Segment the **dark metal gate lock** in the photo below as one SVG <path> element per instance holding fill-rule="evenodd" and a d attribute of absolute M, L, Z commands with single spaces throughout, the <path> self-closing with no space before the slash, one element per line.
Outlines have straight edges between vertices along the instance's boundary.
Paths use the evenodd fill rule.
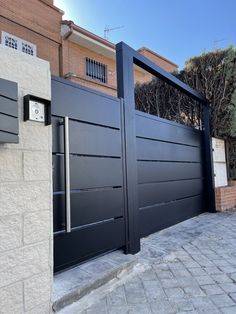
<path fill-rule="evenodd" d="M 51 102 L 48 100 L 34 96 L 30 95 L 26 95 L 25 97 L 24 95 L 24 121 L 31 120 L 29 121 L 34 121 L 44 123 L 47 125 L 51 124 Z"/>

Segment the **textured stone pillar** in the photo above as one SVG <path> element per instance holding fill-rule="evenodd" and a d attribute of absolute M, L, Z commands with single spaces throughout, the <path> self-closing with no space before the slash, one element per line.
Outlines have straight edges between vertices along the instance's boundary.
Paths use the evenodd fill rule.
<path fill-rule="evenodd" d="M 33 313 L 51 313 L 51 296 L 53 267 L 52 256 L 52 194 L 51 127 L 37 122 L 23 121 L 23 95 L 30 94 L 51 100 L 51 76 L 48 62 L 39 59 L 0 45 L 0 78 L 18 82 L 19 133 L 19 144 L 0 144 L 0 313 Z"/>

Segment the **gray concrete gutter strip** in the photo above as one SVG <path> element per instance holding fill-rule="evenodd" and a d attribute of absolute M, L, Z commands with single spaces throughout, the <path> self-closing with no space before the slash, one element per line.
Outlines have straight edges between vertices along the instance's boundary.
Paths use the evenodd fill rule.
<path fill-rule="evenodd" d="M 207 213 L 203 214 L 151 235 L 141 240 L 141 252 L 135 255 L 126 255 L 121 251 L 112 252 L 57 275 L 54 278 L 53 308 L 55 312 L 65 313 L 62 309 L 80 300 L 92 293 L 97 289 L 117 279 L 121 281 L 123 277 L 128 277 L 134 273 L 141 272 L 148 268 L 148 264 L 156 263 L 172 251 L 195 239 L 206 231 L 211 227 L 222 222 L 222 217 L 229 217 L 231 213 L 226 213 L 214 214 Z"/>
<path fill-rule="evenodd" d="M 121 251 L 115 251 L 91 261 L 89 261 L 79 266 L 59 274 L 54 277 L 53 305 L 53 309 L 56 313 L 66 306 L 77 301 L 94 290 L 100 287 L 113 279 L 125 274 L 126 272 L 130 272 L 137 262 L 137 257 L 132 255 L 126 255 Z"/>

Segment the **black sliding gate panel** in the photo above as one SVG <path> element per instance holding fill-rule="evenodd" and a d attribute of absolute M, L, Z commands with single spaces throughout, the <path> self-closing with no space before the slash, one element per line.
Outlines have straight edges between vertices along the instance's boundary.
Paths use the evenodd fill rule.
<path fill-rule="evenodd" d="M 138 191 L 139 225 L 140 235 L 144 236 L 167 227 L 198 214 L 206 210 L 204 203 L 204 186 L 202 160 L 202 131 L 201 131 L 140 112 L 136 110 L 136 141 L 137 157 L 138 179 Z"/>
<path fill-rule="evenodd" d="M 213 169 L 209 125 L 209 114 L 208 105 L 204 97 L 123 43 L 118 43 L 117 48 L 117 57 L 118 99 L 55 77 L 52 79 L 53 160 L 54 266 L 55 272 L 64 269 L 100 254 L 123 247 L 126 253 L 137 253 L 140 249 L 140 238 L 206 211 L 215 212 Z M 138 65 L 201 103 L 202 109 L 202 131 L 141 112 L 135 110 L 134 95 L 133 64 Z"/>
<path fill-rule="evenodd" d="M 54 248 L 55 272 L 102 253 L 122 247 L 125 243 L 124 214 L 123 179 L 122 160 L 121 129 L 121 102 L 116 98 L 104 95 L 58 78 L 52 78 L 52 104 L 53 144 L 54 222 Z M 70 182 L 71 216 L 71 232 L 66 232 L 65 183 L 65 175 L 64 122 L 65 115 L 69 118 Z"/>

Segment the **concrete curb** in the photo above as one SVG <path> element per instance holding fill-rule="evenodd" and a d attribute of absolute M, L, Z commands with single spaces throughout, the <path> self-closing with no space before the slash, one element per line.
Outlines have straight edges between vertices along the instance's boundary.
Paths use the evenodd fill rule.
<path fill-rule="evenodd" d="M 76 287 L 54 301 L 52 307 L 54 312 L 58 312 L 64 308 L 65 307 L 79 300 L 90 293 L 91 292 L 100 287 L 104 285 L 110 281 L 120 276 L 124 273 L 130 272 L 138 262 L 138 260 L 134 259 L 121 264 L 122 265 L 117 265 L 109 271 L 107 271 L 95 277 L 95 275 L 93 280 L 88 280 L 86 284 L 78 285 L 80 286 Z"/>

